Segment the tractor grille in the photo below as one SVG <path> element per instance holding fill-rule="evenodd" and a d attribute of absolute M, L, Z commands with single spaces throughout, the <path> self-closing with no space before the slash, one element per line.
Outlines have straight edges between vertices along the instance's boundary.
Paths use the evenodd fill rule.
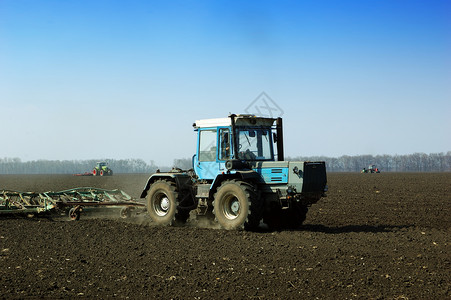
<path fill-rule="evenodd" d="M 282 182 L 283 180 L 282 173 L 283 175 L 283 169 L 279 168 L 275 168 L 271 170 L 271 174 L 270 181 L 273 182 Z M 274 176 L 276 177 L 271 176 L 274 174 L 281 174 L 278 176 Z"/>

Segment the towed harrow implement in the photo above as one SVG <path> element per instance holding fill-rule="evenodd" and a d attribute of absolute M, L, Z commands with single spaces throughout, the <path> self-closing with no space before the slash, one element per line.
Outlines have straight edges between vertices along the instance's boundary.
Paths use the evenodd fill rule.
<path fill-rule="evenodd" d="M 56 192 L 52 191 L 39 193 L 40 192 L 25 192 L 10 190 L 0 190 L 0 215 L 23 214 L 27 214 L 56 213 L 68 210 L 69 217 L 73 220 L 78 220 L 82 211 L 88 207 L 122 207 L 120 216 L 124 218 L 130 217 L 132 210 L 138 207 L 145 207 L 144 203 L 138 202 L 121 190 L 108 190 L 99 188 L 87 187 L 80 187 Z"/>

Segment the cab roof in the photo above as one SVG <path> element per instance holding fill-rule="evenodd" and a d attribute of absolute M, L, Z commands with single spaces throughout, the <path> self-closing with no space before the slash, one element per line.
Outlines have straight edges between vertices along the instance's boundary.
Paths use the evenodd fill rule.
<path fill-rule="evenodd" d="M 244 114 L 240 114 L 235 116 L 235 122 L 236 126 L 272 126 L 276 119 L 272 118 L 258 117 L 254 115 Z M 231 115 L 227 118 L 216 118 L 210 119 L 196 120 L 192 127 L 197 128 L 220 127 L 223 126 L 231 126 Z"/>

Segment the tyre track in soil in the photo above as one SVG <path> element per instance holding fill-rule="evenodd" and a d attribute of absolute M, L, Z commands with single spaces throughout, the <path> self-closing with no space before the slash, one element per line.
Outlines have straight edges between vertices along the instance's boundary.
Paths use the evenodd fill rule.
<path fill-rule="evenodd" d="M 258 232 L 230 231 L 196 227 L 193 219 L 184 227 L 155 227 L 146 217 L 129 221 L 107 218 L 82 218 L 77 222 L 69 222 L 64 218 L 0 218 L 0 298 L 107 298 L 112 297 L 136 299 L 206 299 L 219 298 L 242 299 L 293 299 L 317 297 L 321 299 L 449 299 L 451 281 L 449 251 L 451 174 L 409 173 L 354 174 L 348 173 L 329 173 L 329 196 L 311 207 L 302 230 L 269 232 L 264 229 Z M 82 186 L 92 186 L 110 189 L 119 188 L 137 198 L 149 175 L 134 175 L 116 174 L 111 177 L 80 177 L 64 175 L 0 175 L 0 188 L 28 191 L 60 190 Z"/>

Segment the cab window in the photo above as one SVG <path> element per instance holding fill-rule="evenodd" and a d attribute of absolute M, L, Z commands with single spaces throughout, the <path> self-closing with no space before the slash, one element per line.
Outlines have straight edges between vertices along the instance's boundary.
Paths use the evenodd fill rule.
<path fill-rule="evenodd" d="M 217 131 L 215 130 L 202 130 L 201 132 L 200 130 L 199 145 L 199 161 L 215 161 L 216 159 L 216 139 Z"/>
<path fill-rule="evenodd" d="M 219 133 L 220 143 L 220 156 L 219 160 L 223 160 L 221 161 L 228 160 L 230 157 L 230 153 L 231 155 L 230 148 L 231 150 L 230 143 L 230 135 L 228 127 L 223 129 L 220 129 Z"/>

